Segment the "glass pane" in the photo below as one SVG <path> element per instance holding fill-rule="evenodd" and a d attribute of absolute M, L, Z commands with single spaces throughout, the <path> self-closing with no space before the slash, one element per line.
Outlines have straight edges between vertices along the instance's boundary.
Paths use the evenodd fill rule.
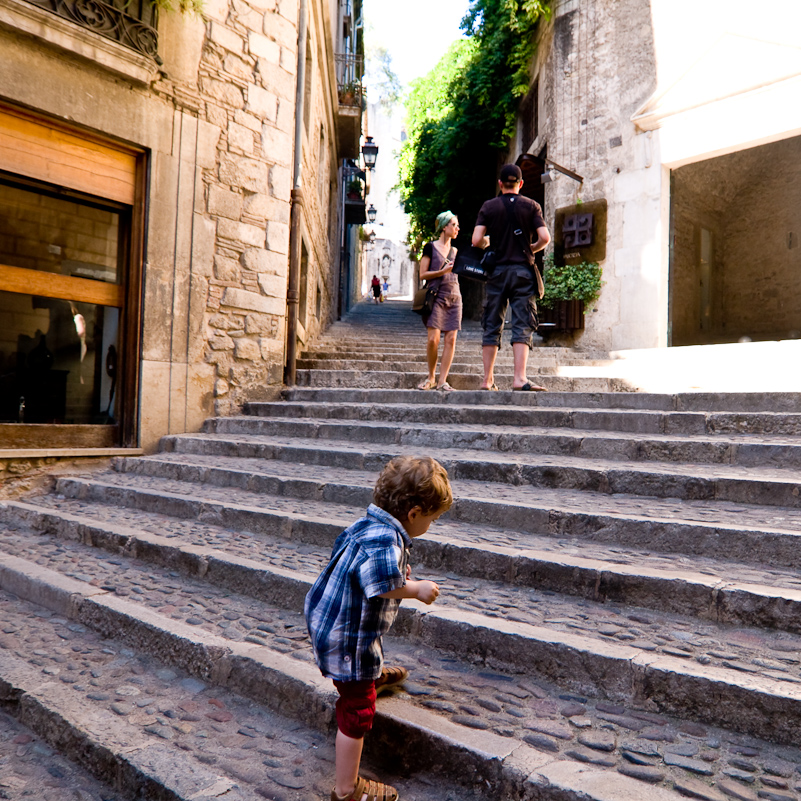
<path fill-rule="evenodd" d="M 120 223 L 118 213 L 0 183 L 0 265 L 32 269 L 120 284 L 118 248 Z"/>
<path fill-rule="evenodd" d="M 15 293 L 0 292 L 0 393 L 0 422 L 91 424 L 114 424 L 117 416 L 119 333 L 120 310 L 116 308 Z"/>

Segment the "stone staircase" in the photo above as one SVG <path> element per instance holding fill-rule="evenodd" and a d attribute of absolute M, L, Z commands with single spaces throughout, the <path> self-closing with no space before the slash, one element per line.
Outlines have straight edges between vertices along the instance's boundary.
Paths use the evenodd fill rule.
<path fill-rule="evenodd" d="M 411 672 L 404 690 L 379 701 L 375 729 L 368 739 L 367 772 L 396 782 L 403 800 L 676 801 L 680 798 L 797 801 L 801 795 L 801 673 L 801 396 L 788 394 L 664 395 L 596 390 L 548 393 L 424 392 L 385 385 L 385 375 L 415 376 L 396 367 L 361 376 L 365 387 L 337 388 L 310 367 L 282 402 L 250 404 L 241 416 L 208 420 L 201 434 L 165 437 L 157 455 L 116 460 L 109 471 L 58 479 L 53 492 L 0 505 L 0 700 L 34 736 L 81 764 L 122 798 L 326 800 L 331 786 L 334 693 L 312 662 L 302 616 L 302 598 L 328 557 L 335 535 L 365 511 L 378 470 L 398 453 L 427 453 L 446 465 L 457 502 L 413 547 L 413 574 L 438 581 L 443 594 L 432 607 L 405 601 L 384 651 Z M 378 365 L 390 349 L 422 340 L 419 320 L 382 306 L 358 309 L 333 328 L 316 354 L 369 342 Z"/>
<path fill-rule="evenodd" d="M 414 389 L 426 376 L 426 334 L 420 318 L 409 312 L 409 301 L 390 301 L 379 305 L 364 303 L 355 307 L 346 320 L 338 323 L 316 342 L 313 349 L 303 352 L 298 360 L 297 385 L 305 387 L 321 387 Z M 546 347 L 542 341 L 532 352 L 529 361 L 529 375 L 551 391 L 585 391 L 590 392 L 625 391 L 635 389 L 631 383 L 622 379 L 595 376 L 591 369 L 583 376 L 581 368 L 602 367 L 609 362 L 609 354 L 595 351 L 579 351 L 563 347 Z M 465 320 L 458 338 L 454 361 L 447 381 L 457 390 L 479 389 L 482 375 L 481 358 L 481 329 L 477 322 Z M 499 351 L 495 372 L 498 387 L 511 389 L 513 372 L 512 351 L 508 344 Z M 562 367 L 570 367 L 570 377 L 556 374 Z M 375 331 L 382 331 L 381 339 L 375 339 Z"/>

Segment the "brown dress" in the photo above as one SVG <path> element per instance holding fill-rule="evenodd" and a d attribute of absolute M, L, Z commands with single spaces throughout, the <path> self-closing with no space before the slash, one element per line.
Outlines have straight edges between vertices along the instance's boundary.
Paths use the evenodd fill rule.
<path fill-rule="evenodd" d="M 426 328 L 434 328 L 444 332 L 461 330 L 462 308 L 462 300 L 459 287 L 458 276 L 451 272 L 430 281 L 428 285 L 437 288 L 437 297 L 431 315 L 423 319 Z M 432 242 L 423 250 L 423 255 L 429 255 L 431 260 L 429 270 L 434 271 L 441 270 L 446 260 Z"/>

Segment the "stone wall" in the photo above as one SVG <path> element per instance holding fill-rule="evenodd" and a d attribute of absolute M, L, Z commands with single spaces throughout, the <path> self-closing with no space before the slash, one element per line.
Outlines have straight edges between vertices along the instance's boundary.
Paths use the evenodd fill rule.
<path fill-rule="evenodd" d="M 556 4 L 552 22 L 542 25 L 532 78 L 539 82 L 539 130 L 527 153 L 542 154 L 584 177 L 581 184 L 562 174 L 545 186 L 546 223 L 552 228 L 556 209 L 598 199 L 608 200 L 607 259 L 602 263 L 604 286 L 595 312 L 587 316 L 586 329 L 572 337 L 573 344 L 583 348 L 604 349 L 656 346 L 656 326 L 647 317 L 658 302 L 658 279 L 643 253 L 650 239 L 649 220 L 659 220 L 661 180 L 650 137 L 638 132 L 629 118 L 650 95 L 655 87 L 655 61 L 649 1 L 645 0 L 564 0 Z M 511 146 L 510 162 L 520 154 L 520 134 Z M 522 120 L 517 128 L 522 135 Z"/>
<path fill-rule="evenodd" d="M 123 49 L 119 70 L 38 36 L 24 35 L 0 19 L 0 49 L 4 53 L 0 97 L 78 126 L 134 144 L 147 150 L 149 176 L 147 201 L 147 249 L 145 257 L 140 404 L 141 443 L 148 450 L 164 434 L 198 429 L 207 415 L 234 413 L 245 400 L 270 397 L 279 391 L 283 374 L 297 51 L 298 0 L 207 0 L 202 18 L 163 12 L 159 25 L 161 67 L 126 71 Z M 337 208 L 327 200 L 336 190 L 335 86 L 332 75 L 330 4 L 325 0 L 310 0 L 309 28 L 312 45 L 309 90 L 312 106 L 303 146 L 305 202 L 303 236 L 309 250 L 307 314 L 302 334 L 312 336 L 333 318 L 337 288 L 330 232 L 337 232 L 329 217 Z M 47 29 L 47 12 L 37 10 L 42 31 Z"/>

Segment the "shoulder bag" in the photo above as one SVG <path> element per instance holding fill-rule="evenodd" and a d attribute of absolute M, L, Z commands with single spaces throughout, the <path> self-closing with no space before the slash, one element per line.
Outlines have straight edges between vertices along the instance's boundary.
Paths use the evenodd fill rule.
<path fill-rule="evenodd" d="M 415 292 L 412 305 L 412 309 L 415 313 L 419 314 L 425 319 L 432 313 L 438 292 L 439 287 L 433 287 L 427 280 L 426 286 L 422 287 Z M 445 263 L 451 260 L 454 249 L 455 248 L 451 247 Z"/>
<path fill-rule="evenodd" d="M 530 236 L 526 237 L 520 225 L 514 205 L 514 202 L 504 204 L 514 234 L 520 244 L 530 268 L 532 268 L 536 279 L 539 299 L 544 296 L 544 282 L 531 250 Z"/>

